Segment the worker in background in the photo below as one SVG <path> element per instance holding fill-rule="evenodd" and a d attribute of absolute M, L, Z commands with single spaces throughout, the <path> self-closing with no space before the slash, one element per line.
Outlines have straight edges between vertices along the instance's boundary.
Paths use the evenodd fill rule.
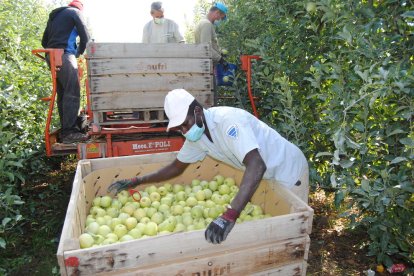
<path fill-rule="evenodd" d="M 143 32 L 142 43 L 181 43 L 185 41 L 179 30 L 179 25 L 170 19 L 164 18 L 164 10 L 162 7 L 162 2 L 153 2 L 151 5 L 151 9 L 150 13 L 154 20 L 149 21 L 144 27 Z"/>
<path fill-rule="evenodd" d="M 84 53 L 89 37 L 85 21 L 82 15 L 83 3 L 79 0 L 74 0 L 67 6 L 55 9 L 50 13 L 46 28 L 43 35 L 42 42 L 43 48 L 53 48 L 64 49 L 64 53 L 62 57 L 62 66 L 57 73 L 57 103 L 61 126 L 60 135 L 60 139 L 62 143 L 73 143 L 88 140 L 88 135 L 81 133 L 78 123 L 78 118 L 80 106 L 80 86 L 78 76 L 77 58 Z M 79 35 L 80 42 L 78 47 L 76 40 Z M 46 59 L 49 65 L 49 58 L 46 54 Z"/>
<path fill-rule="evenodd" d="M 284 138 L 276 131 L 246 111 L 241 109 L 230 107 L 213 107 L 205 110 L 198 101 L 189 93 L 181 88 L 169 92 L 165 98 L 164 107 L 165 112 L 169 119 L 167 130 L 179 131 L 186 139 L 175 160 L 168 165 L 155 172 L 143 176 L 117 181 L 109 186 L 108 191 L 119 191 L 135 187 L 140 184 L 161 182 L 180 175 L 191 164 L 202 160 L 208 155 L 245 172 L 238 192 L 224 213 L 210 223 L 205 232 L 206 241 L 216 244 L 224 241 L 234 225 L 241 212 L 252 197 L 262 179 L 272 179 L 289 188 L 306 203 L 308 202 L 309 184 L 309 175 L 307 159 L 299 148 Z"/>
<path fill-rule="evenodd" d="M 203 43 L 210 43 L 212 50 L 212 58 L 214 63 L 226 63 L 221 53 L 218 42 L 217 37 L 215 30 L 215 25 L 218 26 L 222 21 L 226 19 L 226 16 L 228 9 L 223 3 L 217 2 L 216 1 L 210 9 L 206 17 L 206 18 L 200 20 L 194 31 L 195 41 L 196 44 Z"/>

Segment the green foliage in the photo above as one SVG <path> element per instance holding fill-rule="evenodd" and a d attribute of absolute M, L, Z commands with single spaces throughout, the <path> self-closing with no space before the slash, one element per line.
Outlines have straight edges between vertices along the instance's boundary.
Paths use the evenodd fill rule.
<path fill-rule="evenodd" d="M 35 57 L 31 54 L 31 50 L 40 47 L 40 41 L 47 17 L 45 9 L 35 0 L 3 0 L 0 9 L 0 23 L 2 31 L 0 35 L 0 91 L 0 200 L 1 209 L 0 213 L 1 223 L 0 230 L 0 250 L 6 248 L 10 234 L 16 231 L 24 220 L 21 211 L 24 203 L 18 193 L 21 186 L 29 176 L 43 171 L 45 165 L 41 156 L 44 156 L 43 141 L 43 132 L 45 117 L 45 105 L 39 99 L 47 95 L 50 90 L 50 82 L 45 73 L 47 66 L 39 64 Z"/>
<path fill-rule="evenodd" d="M 284 136 L 301 147 L 307 156 L 311 166 L 311 181 L 314 186 L 320 186 L 335 193 L 337 206 L 346 198 L 350 198 L 353 212 L 345 213 L 352 221 L 351 227 L 365 226 L 371 238 L 368 254 L 377 256 L 378 261 L 390 266 L 393 257 L 401 257 L 408 261 L 414 262 L 414 209 L 410 199 L 414 191 L 414 123 L 414 100 L 413 55 L 414 7 L 411 1 L 351 1 L 321 0 L 310 6 L 305 1 L 272 0 L 235 0 L 226 2 L 230 5 L 229 20 L 218 29 L 220 45 L 228 49 L 231 55 L 229 60 L 237 63 L 239 54 L 261 55 L 262 59 L 253 65 L 253 89 L 259 98 L 259 111 L 261 118 L 276 128 Z M 238 74 L 235 87 L 227 90 L 231 92 L 242 91 L 244 74 Z M 249 103 L 244 95 L 240 102 Z"/>

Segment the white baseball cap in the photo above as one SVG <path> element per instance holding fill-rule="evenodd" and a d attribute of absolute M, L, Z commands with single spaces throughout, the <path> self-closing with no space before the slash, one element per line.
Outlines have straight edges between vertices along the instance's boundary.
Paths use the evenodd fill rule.
<path fill-rule="evenodd" d="M 194 100 L 195 100 L 194 96 L 190 94 L 190 93 L 183 89 L 175 89 L 167 93 L 165 98 L 164 105 L 164 109 L 166 114 L 169 119 L 169 122 L 167 128 L 167 132 L 171 128 L 181 125 L 184 122 L 188 112 L 189 107 Z"/>

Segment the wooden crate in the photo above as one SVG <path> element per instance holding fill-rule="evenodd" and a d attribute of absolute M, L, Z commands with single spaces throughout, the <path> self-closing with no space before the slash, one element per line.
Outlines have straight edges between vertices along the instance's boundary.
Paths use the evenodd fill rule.
<path fill-rule="evenodd" d="M 61 275 L 284 275 L 306 275 L 306 262 L 308 255 L 313 214 L 313 210 L 290 191 L 274 182 L 263 180 L 251 201 L 261 206 L 265 212 L 271 214 L 270 218 L 236 224 L 226 241 L 219 245 L 215 245 L 205 242 L 204 230 L 176 233 L 80 250 L 78 238 L 85 227 L 85 220 L 94 197 L 106 194 L 106 188 L 117 179 L 127 178 L 153 171 L 168 163 L 175 158 L 176 152 L 155 154 L 79 161 L 57 254 Z M 235 178 L 236 182 L 240 183 L 243 173 L 220 162 L 208 158 L 201 162 L 190 165 L 182 175 L 168 182 L 189 184 L 193 178 L 210 180 L 217 174 Z"/>
<path fill-rule="evenodd" d="M 213 66 L 211 56 L 211 50 L 209 44 L 152 44 L 130 43 L 93 43 L 88 43 L 87 50 L 88 74 L 90 97 L 90 106 L 94 116 L 95 125 L 124 124 L 123 120 L 108 119 L 107 112 L 122 114 L 122 113 L 162 111 L 165 96 L 170 90 L 182 88 L 193 94 L 204 107 L 210 107 L 214 104 L 213 87 Z M 155 118 L 149 117 L 133 117 L 127 123 L 158 123 L 167 121 L 166 116 L 159 116 Z"/>

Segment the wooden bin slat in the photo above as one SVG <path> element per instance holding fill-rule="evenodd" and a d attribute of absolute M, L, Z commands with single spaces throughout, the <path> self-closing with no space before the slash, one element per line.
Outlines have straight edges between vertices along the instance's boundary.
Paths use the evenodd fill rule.
<path fill-rule="evenodd" d="M 98 43 L 90 42 L 87 46 L 87 58 L 125 58 L 148 57 L 161 58 L 165 57 L 188 58 L 211 58 L 211 50 L 209 44 L 154 44 L 132 43 Z"/>
<path fill-rule="evenodd" d="M 88 62 L 90 76 L 124 74 L 178 74 L 182 73 L 201 74 L 211 74 L 212 70 L 212 64 L 211 60 L 206 58 L 202 59 L 188 58 L 149 58 L 120 58 L 116 59 L 112 58 L 104 59 L 89 59 Z"/>
<path fill-rule="evenodd" d="M 134 92 L 157 91 L 169 91 L 175 89 L 182 88 L 188 90 L 192 90 L 211 91 L 213 86 L 211 75 L 201 75 L 179 74 L 167 74 L 163 75 L 151 74 L 146 75 L 119 75 L 95 77 L 91 78 L 90 83 L 91 94 L 99 93 L 123 91 L 124 92 Z"/>
<path fill-rule="evenodd" d="M 91 95 L 91 111 L 136 111 L 144 109 L 153 110 L 159 108 L 163 109 L 163 105 L 165 97 L 168 91 L 164 90 L 165 91 L 154 91 L 132 92 L 125 92 L 117 91 L 119 92 L 97 93 Z M 209 107 L 213 105 L 213 96 L 210 91 L 188 91 L 205 107 Z"/>
<path fill-rule="evenodd" d="M 280 270 L 287 265 L 294 265 L 297 275 L 301 275 L 303 271 L 303 261 L 305 249 L 310 240 L 306 237 L 297 238 L 274 243 L 258 244 L 251 247 L 245 247 L 233 250 L 230 254 L 218 251 L 214 254 L 212 254 L 198 258 L 194 257 L 185 259 L 181 259 L 177 258 L 174 262 L 166 262 L 156 266 L 150 264 L 136 270 L 132 273 L 128 273 L 128 269 L 111 272 L 112 271 L 103 265 L 100 269 L 104 270 L 104 275 L 119 275 L 120 272 L 124 275 L 224 275 L 248 275 L 258 271 L 272 269 L 276 267 Z M 282 276 L 289 275 L 296 275 L 294 274 L 285 274 Z M 286 270 L 281 271 L 286 272 Z"/>

